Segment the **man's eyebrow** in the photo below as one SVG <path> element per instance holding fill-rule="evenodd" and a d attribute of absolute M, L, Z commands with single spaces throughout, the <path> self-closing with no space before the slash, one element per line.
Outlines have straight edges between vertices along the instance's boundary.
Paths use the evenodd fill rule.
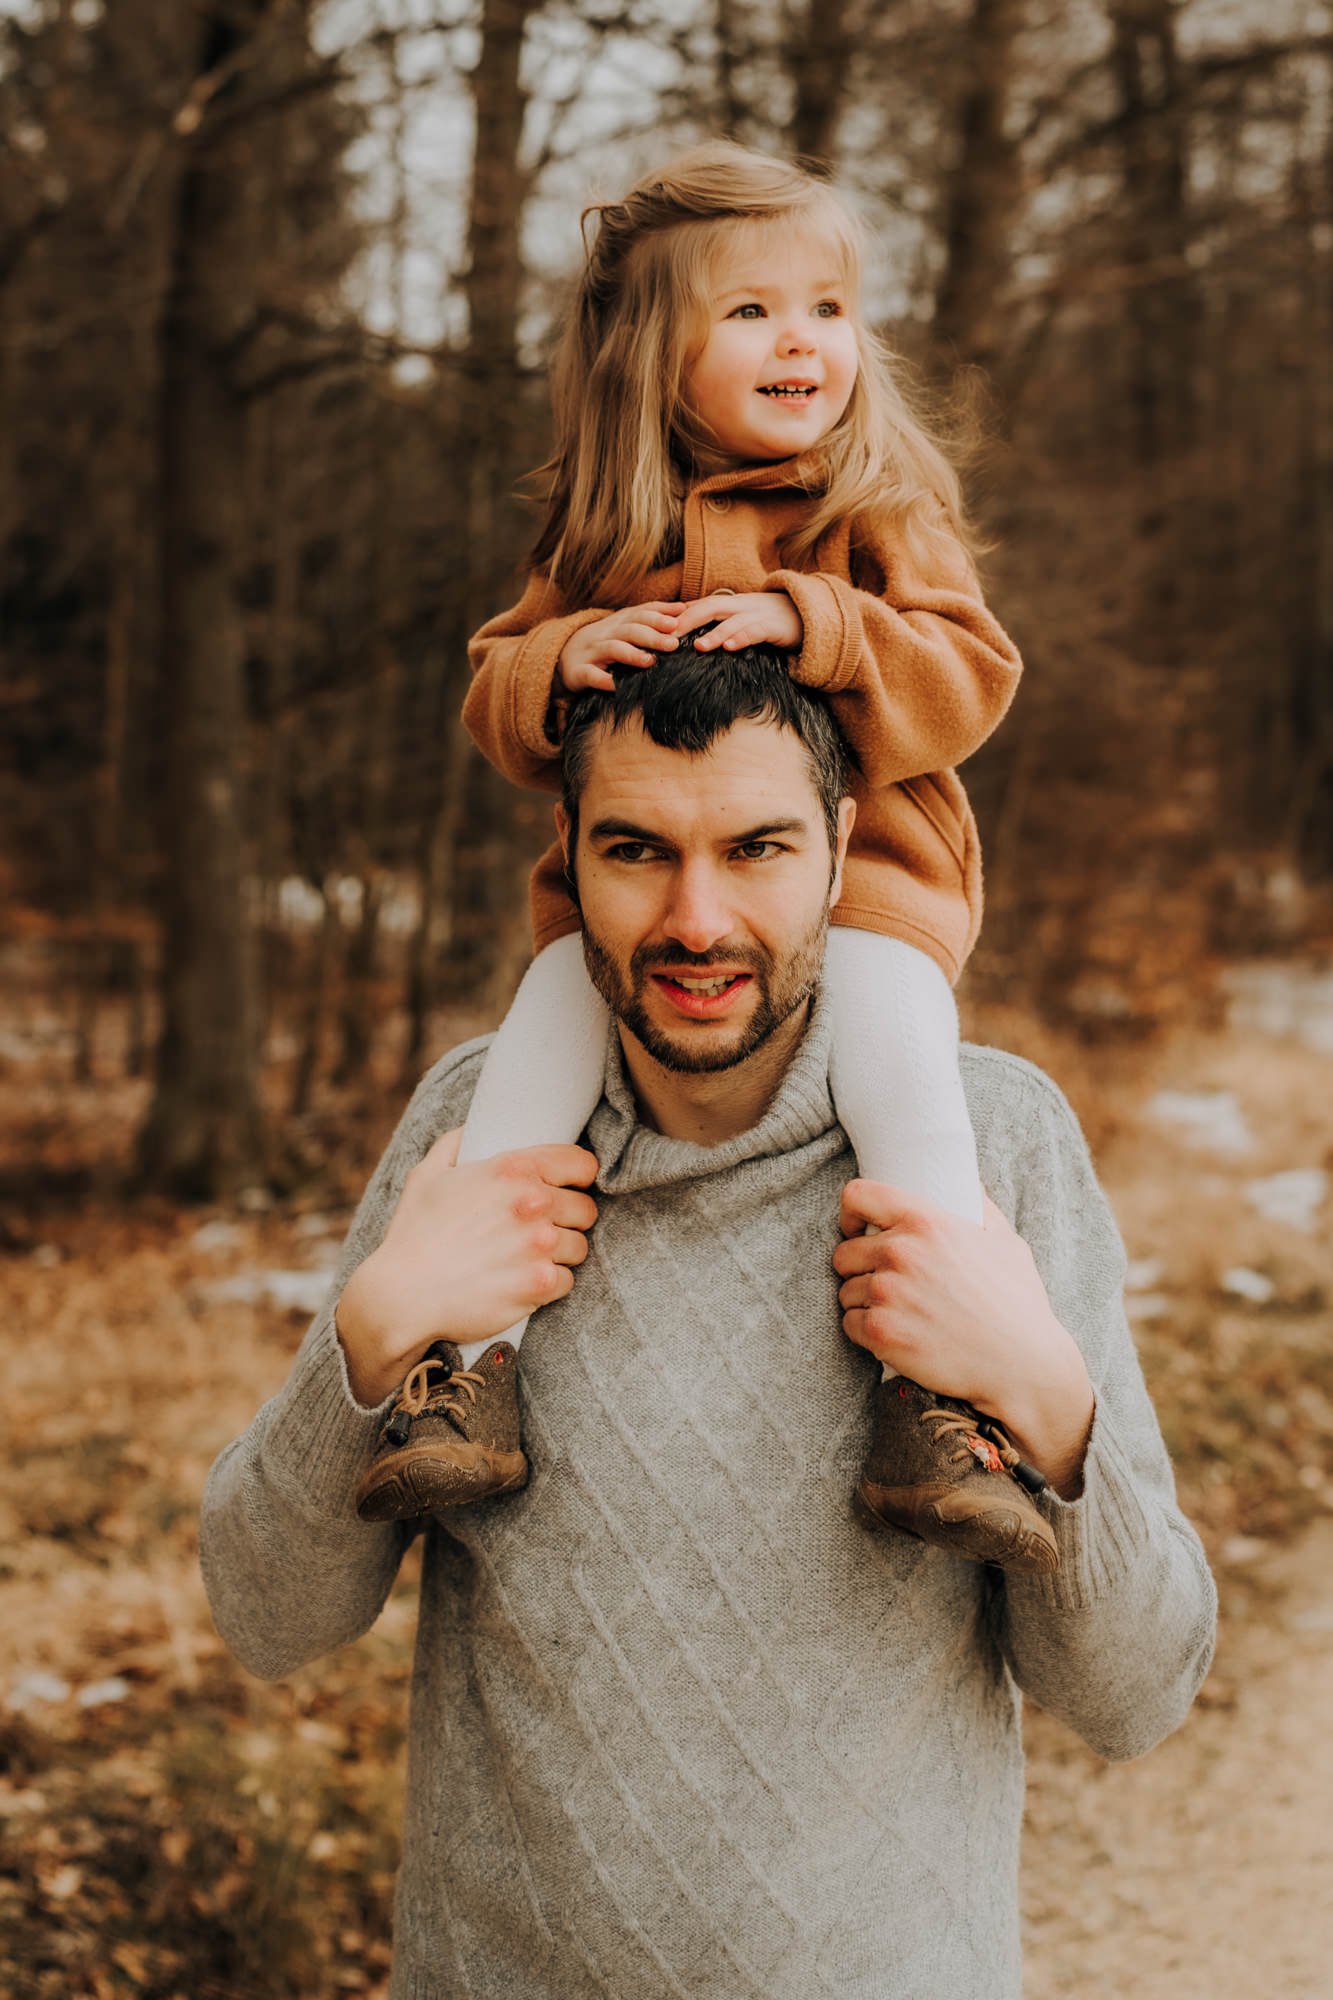
<path fill-rule="evenodd" d="M 630 821 L 614 817 L 604 817 L 594 822 L 588 831 L 589 839 L 619 838 L 655 844 L 663 844 L 663 838 L 661 834 L 640 826 Z"/>
<path fill-rule="evenodd" d="M 604 817 L 594 822 L 588 830 L 588 839 L 620 839 L 661 846 L 673 845 L 668 836 L 630 821 L 614 817 Z M 725 844 L 730 846 L 746 844 L 779 834 L 808 832 L 810 821 L 797 817 L 786 817 L 763 822 L 750 829 L 726 835 Z"/>

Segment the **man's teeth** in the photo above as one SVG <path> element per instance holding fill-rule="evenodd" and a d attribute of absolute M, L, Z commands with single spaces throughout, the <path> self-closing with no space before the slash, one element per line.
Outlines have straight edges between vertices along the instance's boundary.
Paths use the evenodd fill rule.
<path fill-rule="evenodd" d="M 676 984 L 693 994 L 714 995 L 721 993 L 734 983 L 734 975 L 707 980 L 672 974 L 670 976 Z"/>

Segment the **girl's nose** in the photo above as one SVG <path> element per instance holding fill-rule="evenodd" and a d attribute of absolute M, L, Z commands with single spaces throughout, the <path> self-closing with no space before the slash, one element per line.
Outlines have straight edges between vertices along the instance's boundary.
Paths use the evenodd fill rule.
<path fill-rule="evenodd" d="M 814 327 L 810 322 L 794 320 L 783 327 L 778 339 L 778 350 L 784 354 L 791 354 L 816 351 L 817 335 Z"/>

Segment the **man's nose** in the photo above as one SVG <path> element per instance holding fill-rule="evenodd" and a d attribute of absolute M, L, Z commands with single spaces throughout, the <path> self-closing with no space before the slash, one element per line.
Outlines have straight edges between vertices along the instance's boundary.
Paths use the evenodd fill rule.
<path fill-rule="evenodd" d="M 722 882 L 714 869 L 705 863 L 692 864 L 687 862 L 676 872 L 663 925 L 666 936 L 692 952 L 706 952 L 729 934 L 733 926 L 733 913 Z"/>

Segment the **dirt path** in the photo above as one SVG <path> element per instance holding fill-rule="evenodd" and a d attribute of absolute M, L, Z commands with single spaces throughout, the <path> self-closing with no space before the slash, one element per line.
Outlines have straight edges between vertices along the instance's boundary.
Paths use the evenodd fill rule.
<path fill-rule="evenodd" d="M 1034 1715 L 1030 1735 L 1029 1817 L 1023 1864 L 1030 2000 L 1210 2000 L 1232 1991 L 1261 2000 L 1328 2000 L 1333 1994 L 1333 1520 L 1321 1520 L 1271 1556 L 1248 1590 L 1246 1615 L 1225 1621 L 1210 1689 L 1181 1732 L 1147 1759 L 1120 1767 L 1105 1767 L 1049 1718 Z"/>

